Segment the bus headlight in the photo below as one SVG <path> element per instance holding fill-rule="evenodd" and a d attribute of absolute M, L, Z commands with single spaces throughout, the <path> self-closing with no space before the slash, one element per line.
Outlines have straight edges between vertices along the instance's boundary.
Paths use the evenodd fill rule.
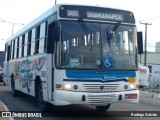
<path fill-rule="evenodd" d="M 135 85 L 134 84 L 130 84 L 130 88 L 133 89 L 135 88 Z"/>
<path fill-rule="evenodd" d="M 68 90 L 72 89 L 71 88 L 71 84 L 65 84 L 64 88 Z"/>

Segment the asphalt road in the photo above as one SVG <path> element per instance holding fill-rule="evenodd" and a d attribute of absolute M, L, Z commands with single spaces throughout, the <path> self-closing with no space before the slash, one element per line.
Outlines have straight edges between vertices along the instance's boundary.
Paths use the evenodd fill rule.
<path fill-rule="evenodd" d="M 158 110 L 159 111 L 160 111 L 160 100 L 148 98 L 140 97 L 140 103 L 138 104 L 130 104 L 120 103 L 112 104 L 108 112 L 96 112 L 94 107 L 89 105 L 86 106 L 82 105 L 74 105 L 64 106 L 58 107 L 52 106 L 51 110 L 41 114 L 43 115 L 41 116 L 48 116 L 50 117 L 34 118 L 32 117 L 28 118 L 24 118 L 16 117 L 13 119 L 18 120 L 67 120 L 94 120 L 107 120 L 120 120 L 121 117 L 121 119 L 130 120 L 135 120 L 139 119 L 150 120 L 155 120 L 155 119 L 159 120 L 160 118 L 160 117 L 154 117 L 153 114 L 155 114 L 156 116 Z M 0 100 L 7 106 L 10 111 L 17 111 L 23 113 L 30 111 L 28 112 L 34 112 L 39 113 L 39 109 L 34 98 L 26 95 L 27 96 L 19 97 L 12 97 L 9 87 L 5 86 L 4 85 L 0 83 Z M 139 116 L 143 116 L 143 114 L 149 114 L 152 113 L 152 117 L 141 117 Z M 131 115 L 132 113 L 134 117 L 131 117 Z M 128 117 L 122 117 L 124 116 L 130 116 Z M 160 112 L 158 112 L 159 113 L 158 115 L 160 115 Z M 135 116 L 139 115 L 136 118 Z"/>

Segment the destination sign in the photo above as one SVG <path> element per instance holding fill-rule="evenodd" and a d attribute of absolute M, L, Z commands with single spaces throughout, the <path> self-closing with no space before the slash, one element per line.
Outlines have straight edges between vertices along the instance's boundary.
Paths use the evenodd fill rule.
<path fill-rule="evenodd" d="M 133 14 L 131 13 L 133 12 L 121 10 L 108 8 L 99 7 L 83 6 L 66 5 L 62 5 L 61 7 L 60 5 L 59 12 L 59 17 L 62 18 L 70 18 L 81 19 L 98 20 L 109 21 L 113 21 L 129 23 L 135 23 L 135 19 Z"/>
<path fill-rule="evenodd" d="M 97 12 L 87 12 L 87 18 L 92 18 L 99 19 L 110 20 L 123 21 L 124 21 L 123 16 L 124 15 L 118 14 L 109 13 Z"/>

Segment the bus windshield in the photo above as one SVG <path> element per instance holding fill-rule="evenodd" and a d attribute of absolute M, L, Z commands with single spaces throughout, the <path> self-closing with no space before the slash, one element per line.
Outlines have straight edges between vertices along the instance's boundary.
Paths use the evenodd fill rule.
<path fill-rule="evenodd" d="M 57 47 L 57 66 L 60 68 L 66 68 L 87 69 L 130 69 L 135 69 L 137 68 L 136 59 L 136 46 L 135 42 L 136 32 L 136 27 L 132 25 L 127 25 L 118 23 L 104 23 L 80 21 L 60 21 L 61 37 L 59 47 Z"/>

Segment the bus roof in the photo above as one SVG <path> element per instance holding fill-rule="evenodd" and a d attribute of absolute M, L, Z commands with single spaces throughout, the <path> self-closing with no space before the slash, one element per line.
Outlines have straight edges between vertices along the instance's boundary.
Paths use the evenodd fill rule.
<path fill-rule="evenodd" d="M 59 7 L 61 6 L 65 6 L 66 5 L 66 6 L 77 7 L 77 6 L 83 8 L 81 7 L 87 6 L 85 7 L 99 8 L 103 8 L 101 9 L 106 8 L 104 9 L 108 8 L 106 9 L 120 10 L 122 12 L 128 12 L 132 14 L 132 12 L 120 9 L 111 8 L 102 6 L 96 6 L 82 5 L 69 4 L 57 4 L 55 5 L 42 14 L 38 17 L 28 24 L 26 25 L 21 29 L 6 40 L 6 43 L 13 39 L 14 39 L 18 38 L 16 37 L 22 34 L 24 34 L 25 31 L 26 33 L 26 31 L 31 29 L 39 23 L 46 19 L 57 11 L 59 11 Z"/>

